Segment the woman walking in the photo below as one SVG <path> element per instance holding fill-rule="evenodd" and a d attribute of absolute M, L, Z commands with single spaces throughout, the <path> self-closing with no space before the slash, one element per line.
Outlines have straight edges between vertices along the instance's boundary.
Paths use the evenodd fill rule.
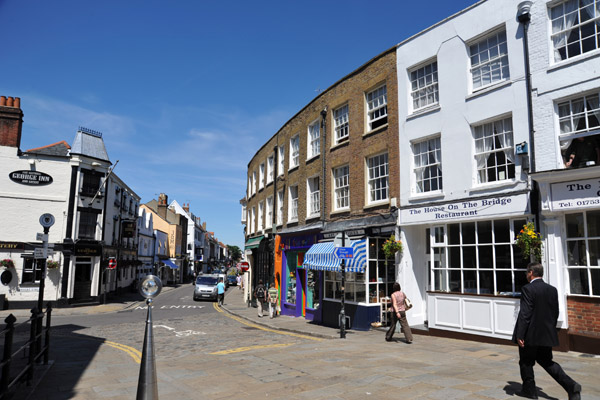
<path fill-rule="evenodd" d="M 390 327 L 386 334 L 386 341 L 392 341 L 392 338 L 395 332 L 397 322 L 399 321 L 408 344 L 412 343 L 413 339 L 411 330 L 406 318 L 406 308 L 405 303 L 406 295 L 401 290 L 399 283 L 395 282 L 392 289 L 391 299 L 392 307 L 392 322 Z"/>

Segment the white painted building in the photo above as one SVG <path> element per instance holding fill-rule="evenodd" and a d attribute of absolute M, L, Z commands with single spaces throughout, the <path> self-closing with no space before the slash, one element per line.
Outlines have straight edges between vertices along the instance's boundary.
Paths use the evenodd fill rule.
<path fill-rule="evenodd" d="M 427 324 L 431 333 L 447 336 L 481 336 L 510 340 L 519 303 L 517 295 L 525 281 L 524 270 L 526 263 L 513 245 L 515 235 L 532 216 L 530 205 L 530 180 L 527 174 L 527 156 L 518 154 L 516 144 L 527 142 L 529 136 L 523 43 L 523 28 L 517 20 L 517 0 L 481 1 L 400 43 L 397 48 L 400 137 L 400 184 L 399 225 L 405 249 L 398 266 L 398 280 L 415 307 L 407 314 L 411 325 Z"/>
<path fill-rule="evenodd" d="M 145 209 L 141 208 L 138 211 L 138 221 L 137 219 L 138 227 L 138 259 L 142 264 L 138 267 L 137 278 L 142 279 L 145 275 L 154 273 L 154 258 L 156 249 L 155 244 L 156 240 L 154 234 L 153 221 L 153 217 L 152 213 L 148 213 Z"/>

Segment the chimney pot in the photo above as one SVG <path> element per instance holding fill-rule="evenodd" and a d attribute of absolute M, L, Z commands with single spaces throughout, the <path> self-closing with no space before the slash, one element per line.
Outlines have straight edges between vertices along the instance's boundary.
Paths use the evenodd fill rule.
<path fill-rule="evenodd" d="M 19 97 L 15 97 L 14 100 L 14 107 L 16 108 L 20 108 L 20 99 Z"/>
<path fill-rule="evenodd" d="M 7 98 L 7 102 L 6 106 L 11 107 L 13 107 L 13 103 L 14 101 L 13 97 L 9 97 Z"/>
<path fill-rule="evenodd" d="M 6 106 L 6 96 L 0 96 L 0 106 Z"/>

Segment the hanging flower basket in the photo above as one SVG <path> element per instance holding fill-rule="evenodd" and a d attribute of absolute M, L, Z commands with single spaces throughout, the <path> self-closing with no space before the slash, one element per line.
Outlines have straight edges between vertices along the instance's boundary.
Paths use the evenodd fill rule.
<path fill-rule="evenodd" d="M 515 244 L 522 250 L 524 259 L 527 260 L 533 259 L 538 262 L 541 262 L 542 256 L 542 238 L 539 232 L 535 231 L 533 222 L 529 222 L 523 226 L 523 227 L 516 237 Z"/>
<path fill-rule="evenodd" d="M 47 268 L 50 269 L 55 269 L 59 268 L 60 264 L 58 261 L 50 260 L 48 260 L 46 264 Z"/>
<path fill-rule="evenodd" d="M 382 248 L 386 258 L 392 258 L 398 252 L 402 253 L 403 249 L 403 246 L 401 241 L 400 240 L 396 240 L 394 235 L 391 235 L 390 238 L 383 243 Z"/>
<path fill-rule="evenodd" d="M 8 268 L 14 268 L 14 263 L 12 259 L 2 259 L 4 260 L 0 260 L 0 266 L 2 266 Z"/>

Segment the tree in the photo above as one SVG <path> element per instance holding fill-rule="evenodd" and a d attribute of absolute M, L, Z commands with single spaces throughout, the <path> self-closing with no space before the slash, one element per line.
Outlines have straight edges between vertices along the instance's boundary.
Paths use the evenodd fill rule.
<path fill-rule="evenodd" d="M 227 245 L 229 255 L 233 263 L 236 263 L 241 259 L 242 255 L 241 251 L 239 247 L 234 245 Z"/>

